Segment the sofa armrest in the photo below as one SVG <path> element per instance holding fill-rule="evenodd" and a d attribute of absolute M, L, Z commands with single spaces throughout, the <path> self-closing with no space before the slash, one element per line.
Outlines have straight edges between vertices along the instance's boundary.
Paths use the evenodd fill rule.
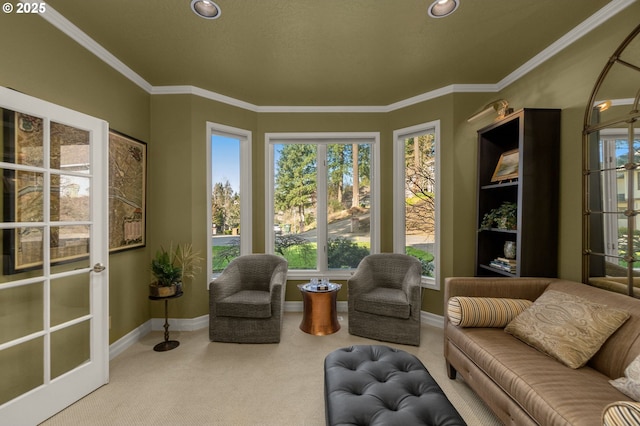
<path fill-rule="evenodd" d="M 617 401 L 606 406 L 603 412 L 602 422 L 603 426 L 626 426 L 640 423 L 640 402 L 628 401 Z"/>

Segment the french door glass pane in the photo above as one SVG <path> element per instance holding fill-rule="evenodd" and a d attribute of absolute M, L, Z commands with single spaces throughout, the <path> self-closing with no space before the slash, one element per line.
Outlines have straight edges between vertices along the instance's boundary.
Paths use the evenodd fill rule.
<path fill-rule="evenodd" d="M 43 167 L 43 119 L 41 118 L 5 109 L 1 109 L 3 116 L 3 129 L 5 129 L 3 152 L 2 158 L 4 162 L 29 166 L 39 167 Z"/>
<path fill-rule="evenodd" d="M 37 338 L 0 351 L 0 382 L 0 405 L 33 389 L 44 384 L 44 366 L 43 362 L 44 354 L 44 337 Z"/>
<path fill-rule="evenodd" d="M 5 189 L 10 197 L 8 203 L 5 207 L 4 222 L 14 221 L 19 222 L 40 222 L 44 220 L 43 193 L 44 174 L 37 172 L 16 170 L 18 171 L 5 170 L 3 174 L 6 183 L 8 184 Z"/>
<path fill-rule="evenodd" d="M 90 196 L 89 192 L 90 184 L 90 179 L 76 176 L 64 175 L 51 175 L 51 208 L 50 213 L 52 221 L 88 221 L 90 218 Z"/>
<path fill-rule="evenodd" d="M 63 124 L 52 122 L 50 129 L 51 134 L 50 157 L 50 168 L 62 170 L 69 172 L 84 173 L 89 173 L 90 157 L 90 133 L 87 131 Z"/>
<path fill-rule="evenodd" d="M 7 229 L 3 231 L 5 242 L 5 259 L 3 281 L 22 279 L 42 275 L 43 255 L 43 227 L 20 227 L 13 229 Z"/>
<path fill-rule="evenodd" d="M 274 144 L 274 175 L 275 179 L 274 198 L 274 222 L 275 243 L 274 252 L 288 259 L 290 269 L 314 270 L 318 268 L 317 261 L 317 204 L 318 200 L 317 185 L 317 146 L 310 144 L 292 144 Z"/>
<path fill-rule="evenodd" d="M 51 378 L 53 379 L 81 365 L 90 360 L 90 319 L 56 331 L 51 334 Z"/>
<path fill-rule="evenodd" d="M 370 197 L 371 193 L 370 182 L 370 158 L 371 146 L 367 144 L 331 144 L 327 146 L 327 208 L 328 258 L 328 269 L 342 269 L 357 268 L 361 259 L 370 253 Z"/>
<path fill-rule="evenodd" d="M 4 289 L 0 298 L 0 344 L 43 330 L 43 287 L 42 283 L 37 283 Z M 4 365 L 1 361 L 0 365 Z"/>
<path fill-rule="evenodd" d="M 240 219 L 241 205 L 240 182 L 240 139 L 218 135 L 213 135 L 211 143 L 211 168 L 212 176 L 211 213 L 212 221 L 211 225 L 212 241 L 212 273 L 221 272 L 228 264 L 232 260 L 240 255 Z"/>
<path fill-rule="evenodd" d="M 88 274 L 81 274 L 51 280 L 51 297 L 50 301 L 51 305 L 51 325 L 55 326 L 74 319 L 90 314 L 90 284 Z"/>
<path fill-rule="evenodd" d="M 64 226 L 52 226 L 50 236 L 51 264 L 53 265 L 57 263 L 64 262 L 75 261 L 75 263 L 66 267 L 64 265 L 52 272 L 60 272 L 63 270 L 70 270 L 89 266 L 89 252 L 90 242 L 89 240 L 90 230 L 88 225 L 66 225 Z"/>
<path fill-rule="evenodd" d="M 404 143 L 405 161 L 405 228 L 406 253 L 419 259 L 422 264 L 422 275 L 434 277 L 435 222 L 435 191 L 436 185 L 435 164 L 436 154 L 435 150 L 436 144 L 434 132 L 405 139 Z"/>

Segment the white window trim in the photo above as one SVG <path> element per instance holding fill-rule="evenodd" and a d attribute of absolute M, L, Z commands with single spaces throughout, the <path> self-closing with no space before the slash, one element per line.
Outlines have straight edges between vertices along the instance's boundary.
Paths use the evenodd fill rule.
<path fill-rule="evenodd" d="M 251 168 L 251 156 L 252 132 L 250 131 L 212 122 L 206 122 L 207 132 L 206 154 L 207 168 L 206 166 L 207 180 L 206 188 L 207 194 L 207 223 L 206 227 L 208 236 L 207 251 L 207 271 L 209 271 L 210 277 L 207 284 L 214 278 L 220 274 L 211 274 L 212 251 L 211 234 L 211 222 L 212 218 L 211 213 L 212 175 L 211 166 L 212 144 L 211 140 L 213 135 L 220 135 L 229 137 L 240 140 L 240 195 L 241 199 L 240 212 L 240 245 L 241 255 L 252 253 L 252 217 Z"/>
<path fill-rule="evenodd" d="M 441 150 L 440 145 L 440 119 L 404 128 L 393 131 L 394 146 L 393 153 L 394 180 L 393 185 L 393 235 L 394 251 L 398 253 L 405 253 L 406 240 L 405 235 L 405 185 L 404 140 L 412 135 L 423 134 L 433 130 L 435 134 L 436 154 L 436 189 L 435 236 L 434 259 L 435 265 L 435 278 L 422 276 L 422 287 L 437 290 L 441 289 L 439 276 L 441 263 L 440 258 L 440 194 L 441 190 L 440 167 Z"/>
<path fill-rule="evenodd" d="M 380 180 L 379 176 L 380 170 L 380 132 L 305 132 L 301 133 L 265 133 L 265 168 L 267 176 L 265 184 L 265 252 L 274 254 L 274 242 L 275 236 L 273 232 L 274 214 L 274 191 L 275 185 L 274 164 L 274 153 L 273 144 L 285 141 L 295 142 L 296 141 L 323 144 L 350 141 L 371 143 L 371 174 L 370 178 L 372 191 L 370 201 L 371 208 L 370 213 L 370 250 L 371 254 L 379 252 L 380 222 Z M 306 279 L 314 277 L 325 277 L 331 279 L 347 279 L 354 273 L 355 269 L 345 270 L 326 270 L 322 269 L 310 270 L 288 270 L 288 278 L 293 279 L 297 278 Z M 318 250 L 318 265 L 326 265 L 326 254 Z M 319 222 L 318 233 L 325 232 L 325 220 Z M 319 190 L 323 184 L 319 182 Z M 319 216 L 324 212 L 318 212 Z"/>

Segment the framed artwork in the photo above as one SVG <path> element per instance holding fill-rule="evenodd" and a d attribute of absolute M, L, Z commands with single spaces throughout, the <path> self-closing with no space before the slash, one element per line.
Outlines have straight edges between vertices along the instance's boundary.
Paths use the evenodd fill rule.
<path fill-rule="evenodd" d="M 112 252 L 146 246 L 146 183 L 147 161 L 147 146 L 144 142 L 110 129 L 109 137 L 109 251 Z"/>
<path fill-rule="evenodd" d="M 514 179 L 518 178 L 519 168 L 519 149 L 515 149 L 503 153 L 500 157 L 495 170 L 491 179 L 491 182 L 497 182 Z"/>

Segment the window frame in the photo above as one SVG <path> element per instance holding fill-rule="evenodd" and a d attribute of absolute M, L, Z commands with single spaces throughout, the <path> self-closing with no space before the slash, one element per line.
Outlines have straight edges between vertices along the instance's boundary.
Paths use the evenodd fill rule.
<path fill-rule="evenodd" d="M 371 185 L 370 206 L 370 254 L 378 253 L 380 244 L 380 179 L 378 175 L 380 170 L 380 132 L 294 132 L 292 133 L 265 133 L 265 169 L 266 173 L 265 186 L 265 253 L 274 254 L 275 235 L 272 231 L 274 220 L 274 198 L 275 184 L 274 145 L 284 143 L 307 143 L 319 146 L 340 143 L 348 144 L 352 143 L 371 144 L 371 162 L 370 181 Z M 289 279 L 307 279 L 315 277 L 323 277 L 331 279 L 348 279 L 356 269 L 329 269 L 327 258 L 327 244 L 328 238 L 326 230 L 327 223 L 326 212 L 326 180 L 317 179 L 318 192 L 323 191 L 325 195 L 323 202 L 319 204 L 317 213 L 318 219 L 325 219 L 318 222 L 318 247 L 317 268 L 313 270 L 301 270 L 289 269 L 288 274 Z M 326 173 L 326 165 L 318 164 L 318 172 Z M 322 234 L 324 248 L 320 249 L 320 238 Z"/>
<path fill-rule="evenodd" d="M 404 142 L 406 138 L 422 135 L 432 131 L 435 135 L 435 177 L 436 181 L 435 210 L 435 233 L 434 256 L 435 270 L 434 277 L 422 276 L 421 287 L 436 290 L 441 290 L 439 270 L 441 266 L 440 257 L 440 199 L 441 185 L 440 172 L 441 166 L 440 119 L 428 122 L 399 129 L 393 131 L 393 218 L 393 242 L 394 252 L 405 253 L 406 239 L 405 182 L 405 147 Z"/>
<path fill-rule="evenodd" d="M 207 179 L 206 189 L 207 193 L 207 231 L 208 235 L 207 252 L 207 270 L 209 274 L 208 287 L 211 280 L 221 274 L 212 272 L 212 254 L 211 223 L 212 219 L 211 208 L 213 184 L 212 179 L 212 166 L 211 162 L 212 152 L 212 137 L 216 135 L 240 140 L 240 182 L 239 186 L 240 202 L 240 227 L 242 231 L 240 235 L 240 255 L 252 254 L 252 210 L 251 171 L 252 167 L 251 154 L 252 132 L 244 129 L 207 121 L 206 126 L 207 141 L 206 145 Z"/>

